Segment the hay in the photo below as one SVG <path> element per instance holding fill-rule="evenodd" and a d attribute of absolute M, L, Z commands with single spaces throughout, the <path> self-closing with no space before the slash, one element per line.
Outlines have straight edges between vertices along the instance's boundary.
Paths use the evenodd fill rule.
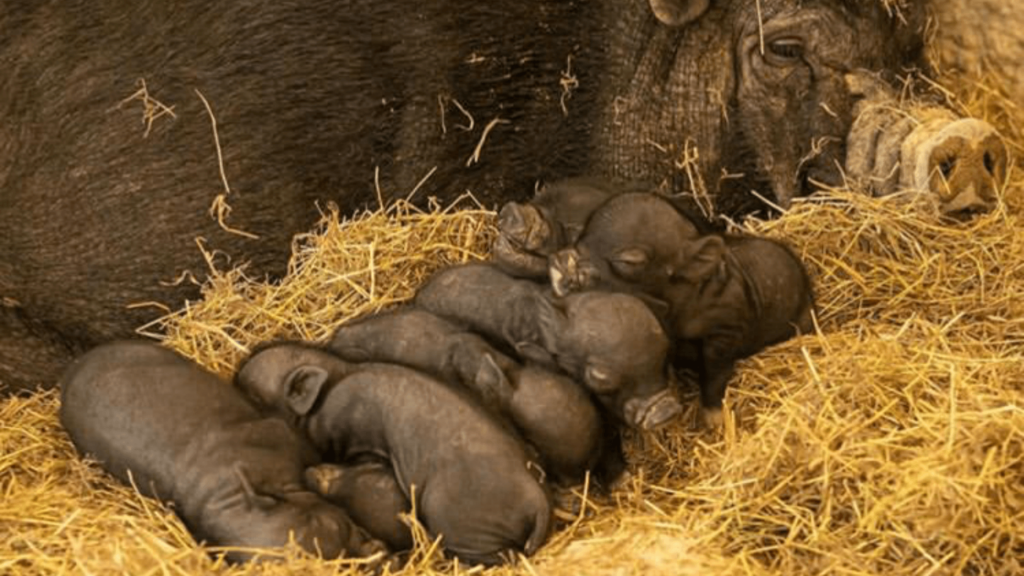
<path fill-rule="evenodd" d="M 401 574 L 891 574 L 1024 574 L 1024 393 L 1024 176 L 1016 169 L 1000 211 L 963 225 L 947 226 L 913 212 L 913 203 L 902 198 L 872 199 L 841 189 L 798 203 L 781 220 L 747 223 L 754 232 L 786 239 L 807 261 L 818 290 L 820 332 L 787 342 L 743 362 L 728 397 L 730 417 L 722 433 L 692 429 L 694 390 L 683 391 L 690 403 L 681 421 L 658 433 L 627 436 L 632 480 L 611 495 L 594 494 L 587 485 L 572 489 L 580 513 L 559 510 L 557 529 L 540 553 L 513 566 L 481 571 L 443 560 L 434 543 L 420 533 L 418 548 Z M 245 277 L 245 270 L 216 271 L 204 289 L 204 299 L 146 329 L 164 333 L 167 344 L 225 376 L 252 345 L 277 336 L 323 339 L 343 320 L 401 302 L 437 267 L 484 257 L 493 234 L 494 213 L 477 209 L 419 211 L 403 203 L 346 221 L 330 210 L 316 231 L 296 239 L 288 277 L 271 285 Z M 264 566 L 225 566 L 210 559 L 193 541 L 169 509 L 137 495 L 78 458 L 56 420 L 57 400 L 53 392 L 0 402 L 0 574 L 367 574 L 372 570 L 353 561 L 319 562 L 294 549 L 284 550 L 285 562 Z M 968 80 L 956 85 L 964 108 L 993 122 L 1010 137 L 1011 151 L 1020 152 L 1022 113 L 989 87 Z"/>

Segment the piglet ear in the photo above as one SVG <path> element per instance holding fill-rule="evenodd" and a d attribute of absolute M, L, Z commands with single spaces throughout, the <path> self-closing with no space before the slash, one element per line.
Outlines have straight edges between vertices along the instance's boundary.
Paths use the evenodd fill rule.
<path fill-rule="evenodd" d="M 270 509 L 277 505 L 278 500 L 271 496 L 257 493 L 247 477 L 243 466 L 240 462 L 236 462 L 233 469 L 241 487 L 247 504 L 251 508 L 266 510 Z"/>
<path fill-rule="evenodd" d="M 681 269 L 673 276 L 692 283 L 700 283 L 709 278 L 716 272 L 723 261 L 725 253 L 727 249 L 724 240 L 718 235 L 709 235 L 701 238 L 693 243 L 688 259 Z"/>
<path fill-rule="evenodd" d="M 614 271 L 627 280 L 638 281 L 642 280 L 640 276 L 646 268 L 650 260 L 647 250 L 640 247 L 630 247 L 617 251 L 609 261 Z"/>
<path fill-rule="evenodd" d="M 321 367 L 310 365 L 300 365 L 286 375 L 284 385 L 285 400 L 295 415 L 304 416 L 310 412 L 320 395 L 329 378 L 329 373 Z"/>
<path fill-rule="evenodd" d="M 512 385 L 491 354 L 485 353 L 481 359 L 481 363 L 475 376 L 475 384 L 479 392 L 486 398 L 493 399 L 506 406 L 512 395 Z"/>
<path fill-rule="evenodd" d="M 649 0 L 652 11 L 659 21 L 669 26 L 678 27 L 688 24 L 698 19 L 709 8 L 710 0 Z"/>

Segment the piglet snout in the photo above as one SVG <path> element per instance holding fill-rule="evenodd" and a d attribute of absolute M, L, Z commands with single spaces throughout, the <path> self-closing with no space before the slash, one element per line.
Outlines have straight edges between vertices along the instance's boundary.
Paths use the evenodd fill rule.
<path fill-rule="evenodd" d="M 627 401 L 624 407 L 624 414 L 631 425 L 644 430 L 653 430 L 667 423 L 681 413 L 682 407 L 670 389 L 665 389 L 647 398 L 635 398 Z"/>

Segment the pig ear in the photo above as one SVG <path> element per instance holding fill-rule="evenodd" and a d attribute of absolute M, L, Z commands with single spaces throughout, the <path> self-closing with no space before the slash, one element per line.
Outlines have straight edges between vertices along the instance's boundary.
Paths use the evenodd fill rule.
<path fill-rule="evenodd" d="M 343 347 L 332 347 L 331 351 L 343 359 L 352 362 L 367 362 L 371 360 L 371 356 L 367 350 L 358 346 L 347 346 Z"/>
<path fill-rule="evenodd" d="M 688 24 L 698 19 L 709 8 L 710 0 L 649 0 L 652 11 L 659 21 L 669 26 L 678 27 Z"/>
<path fill-rule="evenodd" d="M 300 365 L 286 375 L 284 385 L 285 399 L 294 414 L 301 416 L 308 414 L 318 399 L 329 377 L 328 372 L 321 367 L 310 365 Z"/>
<path fill-rule="evenodd" d="M 278 500 L 271 496 L 257 493 L 247 477 L 243 466 L 240 462 L 236 462 L 234 466 L 234 472 L 241 486 L 246 502 L 250 508 L 265 510 L 270 509 L 277 505 Z"/>
<path fill-rule="evenodd" d="M 699 283 L 709 278 L 716 272 L 723 261 L 726 250 L 725 241 L 718 235 L 708 235 L 694 242 L 692 251 L 682 269 L 676 272 L 673 276 L 692 283 Z"/>
<path fill-rule="evenodd" d="M 475 377 L 475 383 L 481 392 L 485 392 L 487 396 L 499 399 L 503 402 L 507 401 L 511 395 L 511 390 L 512 386 L 505 374 L 499 367 L 491 354 L 485 353 L 482 358 L 481 364 Z"/>

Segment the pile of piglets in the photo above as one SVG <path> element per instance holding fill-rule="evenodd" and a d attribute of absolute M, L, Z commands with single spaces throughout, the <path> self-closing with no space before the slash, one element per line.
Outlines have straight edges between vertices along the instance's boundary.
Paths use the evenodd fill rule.
<path fill-rule="evenodd" d="M 224 549 L 233 561 L 256 560 L 252 548 L 284 545 L 292 539 L 306 550 L 326 557 L 398 554 L 413 547 L 412 532 L 401 516 L 413 510 L 431 537 L 441 536 L 445 551 L 463 562 L 493 565 L 536 551 L 547 539 L 554 505 L 552 487 L 580 483 L 589 471 L 600 486 L 611 487 L 626 469 L 620 442 L 620 428 L 655 429 L 682 412 L 673 383 L 678 373 L 697 374 L 703 415 L 710 424 L 720 419 L 723 396 L 736 360 L 812 327 L 813 295 L 801 262 L 782 244 L 764 239 L 715 233 L 664 197 L 633 186 L 576 178 L 548 185 L 528 204 L 509 203 L 501 209 L 493 262 L 451 266 L 428 280 L 411 304 L 343 324 L 328 342 L 275 341 L 259 345 L 239 366 L 232 387 L 185 358 L 150 342 L 124 341 L 105 344 L 79 357 L 63 376 L 61 419 L 77 448 L 123 482 L 132 482 L 142 493 L 171 502 L 195 538 Z"/>

